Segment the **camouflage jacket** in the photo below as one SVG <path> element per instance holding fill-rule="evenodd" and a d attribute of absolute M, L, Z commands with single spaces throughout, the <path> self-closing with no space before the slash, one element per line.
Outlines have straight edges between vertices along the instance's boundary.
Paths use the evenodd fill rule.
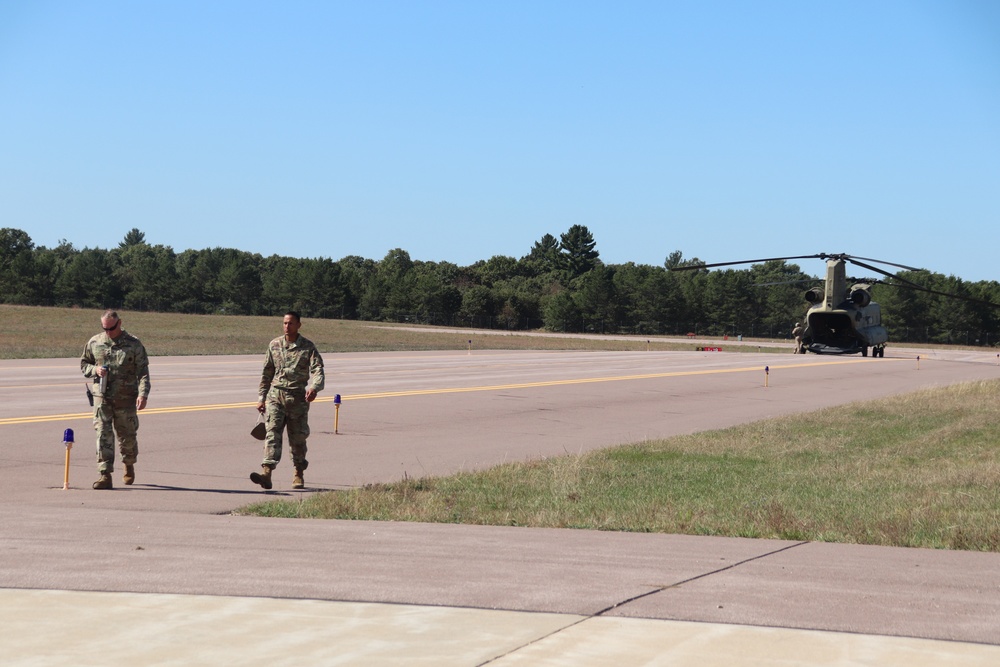
<path fill-rule="evenodd" d="M 280 388 L 296 393 L 304 393 L 310 387 L 317 392 L 321 391 L 325 385 L 324 363 L 320 354 L 313 343 L 300 334 L 294 343 L 288 343 L 283 335 L 271 341 L 265 356 L 265 360 L 258 392 L 259 399 L 264 401 L 270 388 Z"/>
<path fill-rule="evenodd" d="M 92 393 L 96 396 L 101 396 L 100 387 L 100 378 L 96 373 L 96 366 L 107 366 L 109 370 L 105 394 L 108 399 L 128 399 L 133 401 L 139 396 L 148 396 L 151 387 L 149 374 L 147 353 L 140 340 L 123 330 L 116 340 L 104 333 L 96 334 L 87 343 L 80 360 L 81 370 L 84 376 L 93 379 Z"/>

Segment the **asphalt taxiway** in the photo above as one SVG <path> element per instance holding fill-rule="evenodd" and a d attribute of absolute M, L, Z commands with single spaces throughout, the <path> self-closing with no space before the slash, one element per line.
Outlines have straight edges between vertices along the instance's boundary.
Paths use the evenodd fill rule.
<path fill-rule="evenodd" d="M 232 511 L 265 495 L 246 478 L 260 463 L 260 443 L 250 438 L 260 357 L 152 358 L 153 392 L 142 418 L 136 484 L 106 492 L 94 491 L 93 432 L 76 359 L 0 361 L 3 521 L 0 530 L 0 627 L 4 627 L 4 664 L 293 664 L 578 665 L 999 664 L 1000 655 L 1000 554 L 730 538 L 410 523 L 286 520 L 241 516 Z M 898 353 L 881 359 L 703 352 L 458 352 L 327 355 L 327 389 L 312 409 L 307 490 L 293 492 L 288 461 L 278 467 L 273 497 L 291 498 L 373 482 L 451 472 L 686 433 L 931 387 L 1000 377 L 995 355 L 986 352 Z M 68 489 L 64 489 L 66 428 L 74 429 Z"/>

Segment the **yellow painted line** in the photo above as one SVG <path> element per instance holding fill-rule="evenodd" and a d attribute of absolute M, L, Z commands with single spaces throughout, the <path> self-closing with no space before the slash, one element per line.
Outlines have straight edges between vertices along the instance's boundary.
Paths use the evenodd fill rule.
<path fill-rule="evenodd" d="M 91 383 L 85 379 L 78 381 L 41 385 L 37 384 L 29 385 L 0 385 L 0 391 L 9 389 L 28 390 L 57 387 L 78 386 L 85 388 Z M 177 378 L 155 378 L 155 384 L 158 385 L 167 383 L 184 382 L 190 382 L 192 378 L 186 377 L 179 377 Z M 222 380 L 247 379 L 247 376 L 199 376 L 199 381 L 208 380 Z"/>
<path fill-rule="evenodd" d="M 342 401 L 381 398 L 483 391 L 492 391 L 606 382 L 638 380 L 731 373 L 760 372 L 764 371 L 764 366 L 745 368 L 686 371 L 646 374 L 558 380 L 485 386 L 416 390 L 342 396 Z M 769 366 L 769 370 L 780 369 L 790 369 L 851 363 L 862 363 L 862 359 L 844 359 L 836 361 Z M 318 398 L 316 402 L 324 402 L 333 401 L 332 397 Z"/>
<path fill-rule="evenodd" d="M 8 418 L 0 419 L 0 425 L 22 424 L 69 420 L 84 419 L 93 419 L 93 413 L 76 413 L 74 414 L 67 414 L 24 417 Z"/>
<path fill-rule="evenodd" d="M 732 373 L 763 372 L 764 366 L 755 367 L 685 371 L 632 375 L 570 379 L 482 386 L 433 389 L 422 389 L 341 396 L 342 401 L 360 400 L 489 391 L 535 388 L 607 382 L 613 382 Z M 140 414 L 144 416 L 158 414 L 170 414 L 256 407 L 256 401 L 196 406 L 182 406 L 166 408 L 146 408 Z M 0 426 L 82 419 L 92 419 L 93 415 L 89 413 L 82 413 L 6 418 L 0 420 Z M 840 359 L 833 361 L 769 366 L 770 370 L 789 369 L 857 363 L 863 363 L 864 359 Z M 316 403 L 326 403 L 335 401 L 333 396 L 316 398 Z M 878 362 L 895 361 L 913 361 L 910 359 L 887 359 Z"/>

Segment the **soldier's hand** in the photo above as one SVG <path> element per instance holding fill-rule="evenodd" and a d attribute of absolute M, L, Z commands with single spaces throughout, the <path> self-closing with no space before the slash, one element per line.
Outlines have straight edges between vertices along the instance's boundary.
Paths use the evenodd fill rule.
<path fill-rule="evenodd" d="M 146 407 L 147 401 L 147 397 L 143 396 L 139 396 L 136 401 L 136 406 L 137 410 L 142 410 Z"/>
<path fill-rule="evenodd" d="M 260 400 L 257 404 L 257 411 L 263 414 L 265 411 L 265 402 Z"/>
<path fill-rule="evenodd" d="M 307 388 L 305 395 L 307 402 L 313 402 L 317 396 L 317 392 L 312 388 Z"/>

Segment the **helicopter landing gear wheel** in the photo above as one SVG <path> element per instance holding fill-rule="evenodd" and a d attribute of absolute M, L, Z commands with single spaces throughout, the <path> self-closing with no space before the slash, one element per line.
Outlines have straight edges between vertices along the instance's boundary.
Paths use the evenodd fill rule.
<path fill-rule="evenodd" d="M 862 346 L 861 349 L 861 353 L 862 357 L 867 357 L 868 355 L 868 347 L 866 346 Z"/>

